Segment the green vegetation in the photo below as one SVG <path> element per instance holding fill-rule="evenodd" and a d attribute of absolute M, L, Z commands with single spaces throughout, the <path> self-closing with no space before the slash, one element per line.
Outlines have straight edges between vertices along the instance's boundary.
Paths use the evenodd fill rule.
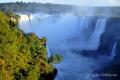
<path fill-rule="evenodd" d="M 49 62 L 55 64 L 56 64 L 62 61 L 63 59 L 63 57 L 61 55 L 57 54 L 52 54 L 50 58 L 49 57 Z"/>
<path fill-rule="evenodd" d="M 22 13 L 32 13 L 39 12 L 51 14 L 54 13 L 52 14 L 58 13 L 62 13 L 67 12 L 72 10 L 70 9 L 74 6 L 68 5 L 59 4 L 55 4 L 45 3 L 47 4 L 39 3 L 32 3 L 28 2 L 30 3 L 18 2 L 14 2 L 16 3 L 12 2 L 10 3 L 0 3 L 0 11 L 7 12 Z"/>
<path fill-rule="evenodd" d="M 0 13 L 0 80 L 53 80 L 57 72 L 55 68 L 49 63 L 46 54 L 46 45 L 45 47 L 44 43 L 46 39 L 45 38 L 41 39 L 38 38 L 34 33 L 24 34 L 23 31 L 19 30 L 17 27 L 17 20 L 15 20 L 19 17 L 13 14 L 6 14 Z M 55 61 L 56 64 L 59 61 Z M 15 19 L 12 19 L 13 18 Z"/>

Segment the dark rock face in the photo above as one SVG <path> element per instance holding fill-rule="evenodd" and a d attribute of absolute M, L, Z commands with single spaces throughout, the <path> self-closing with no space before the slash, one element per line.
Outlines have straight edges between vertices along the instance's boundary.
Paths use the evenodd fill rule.
<path fill-rule="evenodd" d="M 105 32 L 102 34 L 99 48 L 97 51 L 99 52 L 103 51 L 104 52 L 108 52 L 108 54 L 110 54 L 112 50 L 115 43 L 117 44 L 116 47 L 115 53 L 116 53 L 113 59 L 110 63 L 108 63 L 109 65 L 104 66 L 100 69 L 93 72 L 93 74 L 98 74 L 98 75 L 97 77 L 93 77 L 93 79 L 91 80 L 120 80 L 120 18 L 111 18 L 107 20 Z"/>
<path fill-rule="evenodd" d="M 120 64 L 120 39 L 118 39 L 116 43 L 117 43 L 116 48 L 116 52 L 115 50 L 116 55 L 114 57 L 113 61 Z"/>
<path fill-rule="evenodd" d="M 99 51 L 95 50 L 97 51 L 94 50 L 92 51 L 81 51 L 81 55 L 83 56 L 95 58 L 99 57 L 102 53 L 103 54 L 107 55 L 109 53 L 105 51 Z"/>
<path fill-rule="evenodd" d="M 105 32 L 103 33 L 101 37 L 99 49 L 97 50 L 102 51 L 108 51 L 110 53 L 112 49 L 114 44 L 118 39 L 120 36 L 120 18 L 110 18 L 107 20 Z"/>
<path fill-rule="evenodd" d="M 100 44 L 98 50 L 82 50 L 74 49 L 76 50 L 71 50 L 72 52 L 79 53 L 84 56 L 89 57 L 95 57 L 100 55 L 104 55 L 102 54 L 106 55 L 110 55 L 111 52 L 113 48 L 113 46 L 120 36 L 120 18 L 115 18 L 116 17 L 112 18 L 107 18 L 105 30 L 103 34 L 101 35 L 100 40 Z M 93 32 L 94 31 L 97 19 L 99 19 L 99 17 L 87 17 L 87 19 L 91 22 L 88 24 L 91 28 L 83 30 L 83 32 L 87 38 L 84 39 L 86 40 L 90 37 Z M 74 42 L 80 41 L 81 37 L 79 36 L 72 38 L 68 40 L 68 44 Z M 77 20 L 79 21 L 81 20 Z M 81 22 L 77 22 L 79 23 Z M 89 34 L 86 34 L 87 33 Z"/>
<path fill-rule="evenodd" d="M 54 80 L 57 74 L 57 69 L 54 69 L 53 73 L 45 74 L 43 73 L 42 75 L 41 73 L 41 77 L 44 79 L 42 80 Z"/>
<path fill-rule="evenodd" d="M 84 55 L 82 56 L 93 56 L 91 55 L 95 56 L 97 55 L 98 56 L 103 54 L 107 55 L 111 55 L 110 54 L 113 48 L 113 46 L 115 43 L 115 41 L 116 43 L 119 37 L 120 39 L 120 18 L 108 18 L 106 24 L 105 32 L 101 35 L 100 42 L 100 44 L 98 50 L 90 51 L 85 50 L 87 51 L 83 51 L 80 53 Z M 118 52 L 116 53 L 118 54 Z M 118 57 L 118 55 L 116 56 Z"/>

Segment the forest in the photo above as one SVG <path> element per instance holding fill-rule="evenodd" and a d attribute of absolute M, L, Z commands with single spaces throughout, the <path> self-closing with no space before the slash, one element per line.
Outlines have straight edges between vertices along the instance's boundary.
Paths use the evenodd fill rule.
<path fill-rule="evenodd" d="M 57 73 L 57 72 L 56 68 L 51 64 L 56 63 L 57 63 L 61 60 L 61 56 L 56 54 L 51 56 L 50 58 L 47 57 L 46 46 L 45 44 L 47 40 L 45 37 L 41 38 L 39 38 L 33 33 L 25 34 L 22 30 L 18 29 L 18 20 L 19 16 L 11 13 L 4 13 L 0 12 L 0 80 L 53 80 Z"/>
<path fill-rule="evenodd" d="M 45 4 L 41 3 L 37 3 L 33 2 L 35 3 L 31 2 L 27 3 L 23 2 L 13 2 L 9 3 L 0 3 L 0 11 L 7 12 L 22 13 L 32 13 L 39 12 L 52 14 L 55 13 L 62 13 L 67 12 L 72 10 L 73 6 L 71 5 L 56 4 L 47 3 Z"/>

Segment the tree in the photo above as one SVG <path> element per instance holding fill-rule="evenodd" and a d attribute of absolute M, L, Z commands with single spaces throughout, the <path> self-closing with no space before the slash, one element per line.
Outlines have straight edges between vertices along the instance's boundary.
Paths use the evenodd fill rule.
<path fill-rule="evenodd" d="M 46 38 L 41 39 L 43 38 L 39 39 L 34 33 L 27 34 L 23 33 L 24 32 L 19 29 L 18 30 L 17 24 L 12 19 L 11 21 L 11 16 L 16 16 L 13 14 L 4 14 L 0 12 L 0 80 L 48 80 L 44 77 L 49 77 L 48 74 L 54 74 L 54 72 L 55 68 L 50 64 L 49 64 L 46 53 L 46 48 L 43 44 L 42 46 L 42 41 L 46 40 L 44 39 Z M 49 78 L 47 79 L 49 80 Z M 52 79 L 54 79 L 53 77 Z M 44 75 L 46 76 L 43 76 Z"/>

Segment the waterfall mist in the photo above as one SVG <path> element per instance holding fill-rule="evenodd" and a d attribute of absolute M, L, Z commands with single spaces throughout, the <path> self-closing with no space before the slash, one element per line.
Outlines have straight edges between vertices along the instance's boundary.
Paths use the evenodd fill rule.
<path fill-rule="evenodd" d="M 88 20 L 83 18 L 81 21 L 83 23 L 80 23 L 79 27 L 81 28 L 77 28 L 79 29 L 77 30 L 81 32 L 77 35 L 78 40 L 74 41 L 73 44 L 71 43 L 70 42 L 72 49 L 85 50 L 97 50 L 100 44 L 100 38 L 102 34 L 105 30 L 106 24 L 107 19 L 105 18 L 101 18 L 97 19 L 95 27 L 93 24 L 92 27 L 89 23 L 91 22 Z"/>
<path fill-rule="evenodd" d="M 101 64 L 104 60 L 104 58 L 102 62 L 101 58 L 100 60 L 90 58 L 86 58 L 80 55 L 81 54 L 76 54 L 76 52 L 72 52 L 71 49 L 78 50 L 97 50 L 100 44 L 100 38 L 103 33 L 104 33 L 106 26 L 107 18 L 103 17 L 99 17 L 83 16 L 78 15 L 71 13 L 68 13 L 64 14 L 56 14 L 52 15 L 44 14 L 33 14 L 30 16 L 34 17 L 29 21 L 27 18 L 26 21 L 22 22 L 20 18 L 20 29 L 21 29 L 28 33 L 29 32 L 33 32 L 40 37 L 42 37 L 44 36 L 48 38 L 47 50 L 48 52 L 48 56 L 49 58 L 50 54 L 57 53 L 61 53 L 59 54 L 63 55 L 64 61 L 59 64 L 55 65 L 57 67 L 58 71 L 58 75 L 56 79 L 57 80 L 79 80 L 77 79 L 86 80 L 90 80 L 88 73 L 92 73 L 93 70 L 98 69 Z M 25 25 L 28 24 L 30 25 Z M 93 68 L 94 65 L 94 69 Z M 69 74 L 70 73 L 72 74 Z"/>
<path fill-rule="evenodd" d="M 20 27 L 22 30 L 23 28 L 25 32 L 34 32 L 40 37 L 46 36 L 48 39 L 48 43 L 53 45 L 55 44 L 59 46 L 54 46 L 56 47 L 61 46 L 59 47 L 63 47 L 63 49 L 71 49 L 88 50 L 97 50 L 99 46 L 100 42 L 100 38 L 105 29 L 105 27 L 107 19 L 105 18 L 99 18 L 95 20 L 94 21 L 91 17 L 90 19 L 86 17 L 82 16 L 76 16 L 72 14 L 68 14 L 62 15 L 60 13 L 59 17 L 54 16 L 56 15 L 51 15 L 47 16 L 47 15 L 42 16 L 37 14 L 33 14 L 31 19 L 26 19 L 26 16 L 23 16 L 20 18 L 24 17 L 24 19 L 21 19 L 20 22 Z M 93 21 L 95 24 L 96 25 L 90 25 Z M 27 21 L 22 21 L 25 20 Z M 52 44 L 53 42 L 54 44 Z"/>

